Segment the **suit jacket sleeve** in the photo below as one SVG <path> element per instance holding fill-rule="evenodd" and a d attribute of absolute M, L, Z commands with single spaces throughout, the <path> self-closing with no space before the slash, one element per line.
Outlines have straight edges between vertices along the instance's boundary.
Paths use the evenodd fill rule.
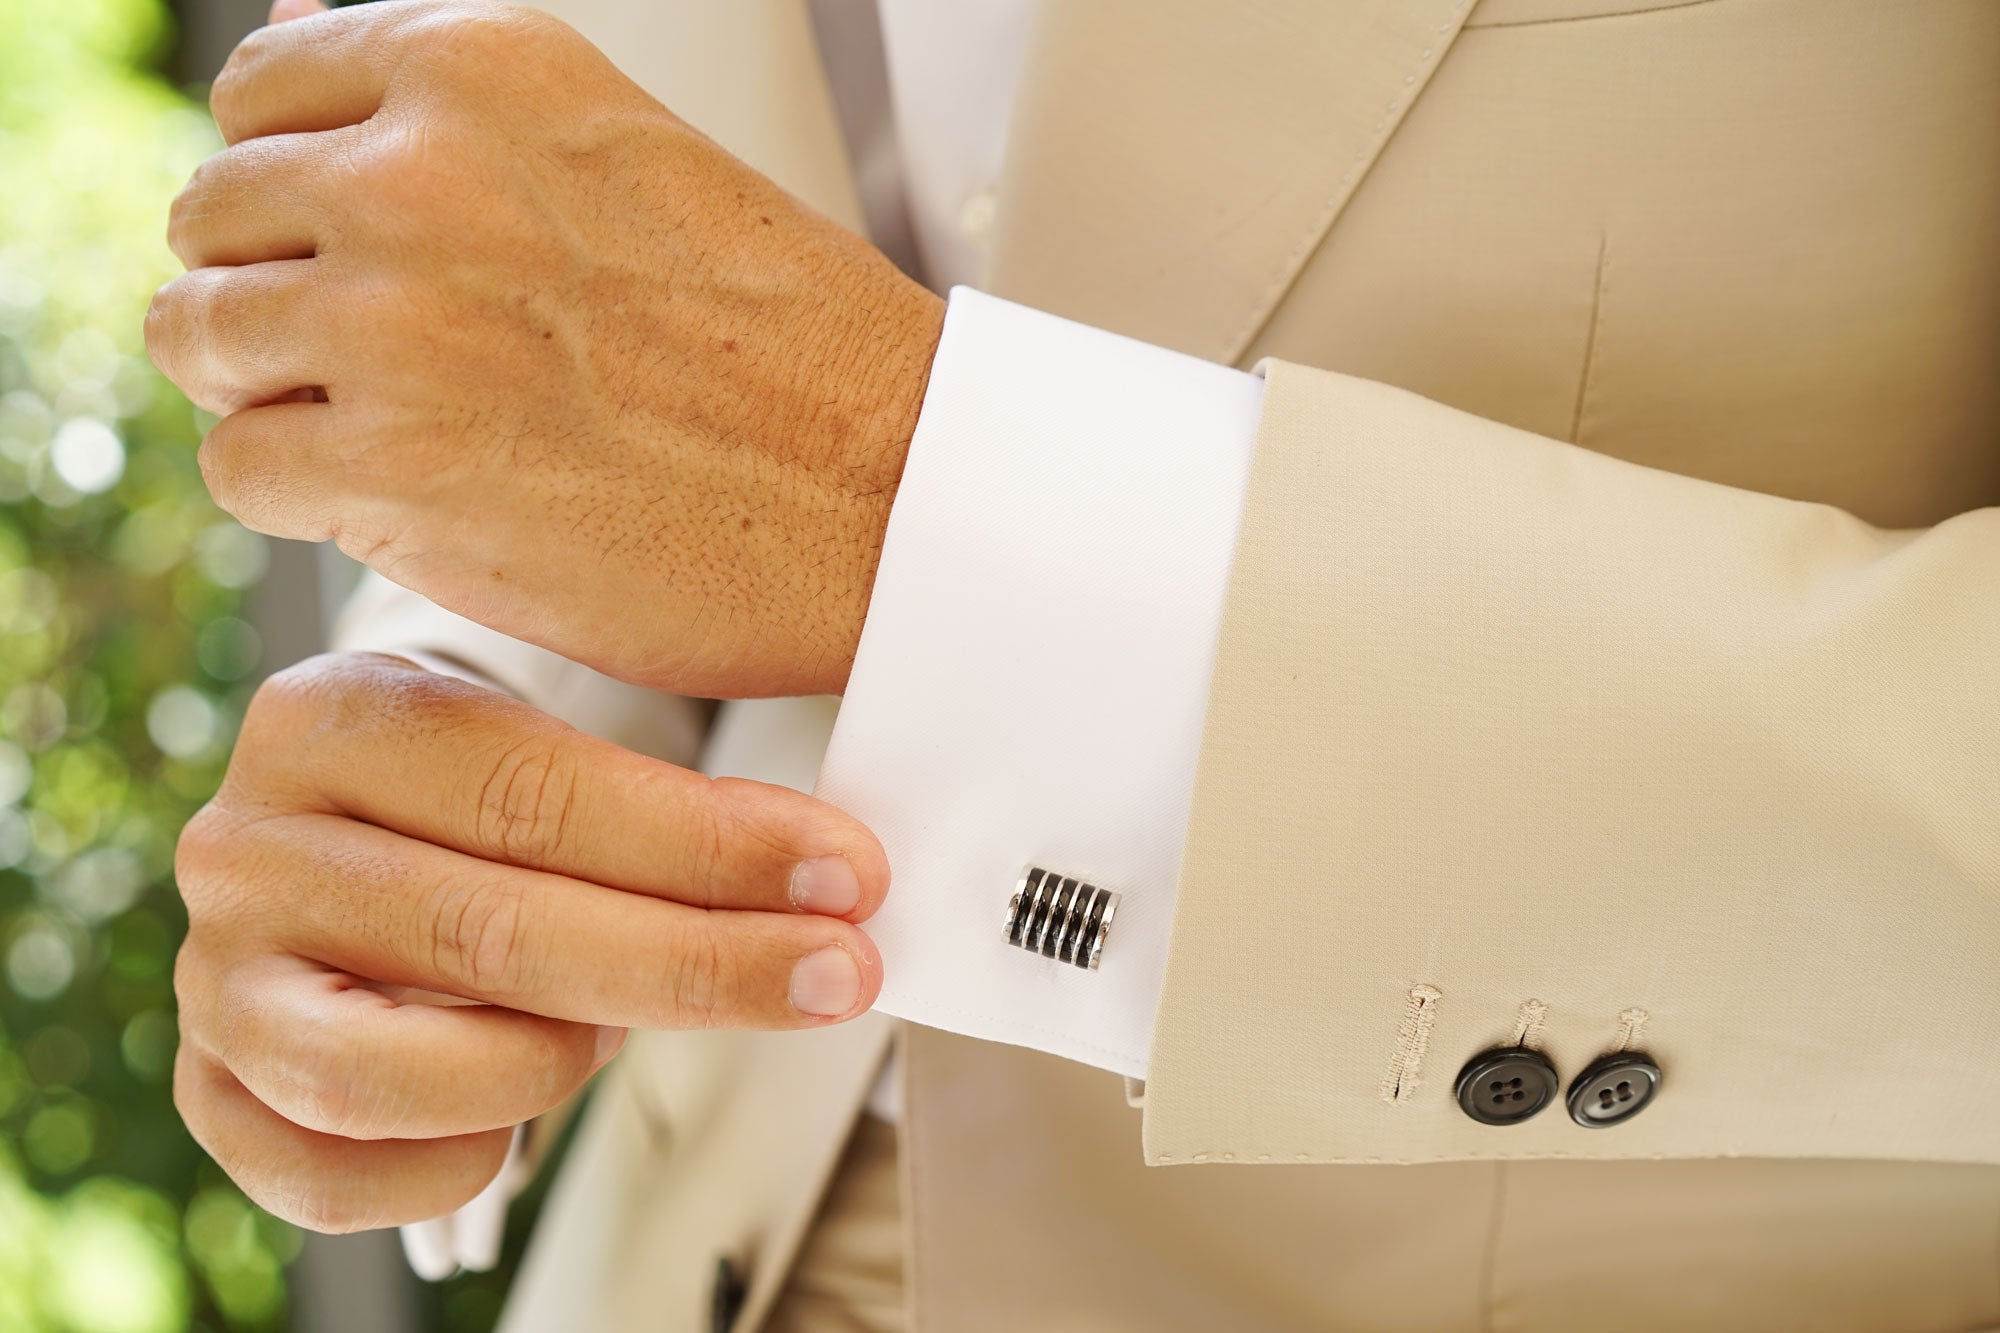
<path fill-rule="evenodd" d="M 1272 362 L 1215 672 L 1146 1100 L 1146 1151 L 1151 1162 L 1431 1161 L 1474 1158 L 1796 1156 L 2000 1162 L 2000 610 L 2000 510 L 1971 511 L 1924 531 L 1879 531 L 1844 513 L 1641 468 L 1341 375 Z M 1617 1048 L 1645 1050 L 1665 1072 L 1655 1103 L 1620 1125 L 1585 1129 L 1556 1105 L 1506 1128 L 1475 1123 L 1455 1103 L 1453 1080 L 1469 1056 L 1513 1043 L 1539 1047 L 1565 1079 Z"/>

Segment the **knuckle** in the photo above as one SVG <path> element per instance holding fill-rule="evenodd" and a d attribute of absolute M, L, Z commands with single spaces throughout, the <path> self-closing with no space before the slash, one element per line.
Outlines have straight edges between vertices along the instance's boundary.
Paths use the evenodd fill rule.
<path fill-rule="evenodd" d="M 264 534 L 315 543 L 326 539 L 328 523 L 326 496 L 288 471 L 282 449 L 285 441 L 266 430 L 264 421 L 231 415 L 215 427 L 197 450 L 197 463 L 214 503 L 246 528 Z M 227 410 L 227 404 L 217 404 L 217 410 Z"/>
<path fill-rule="evenodd" d="M 169 249 L 185 262 L 189 259 L 189 229 L 204 214 L 208 203 L 216 193 L 222 155 L 218 154 L 205 160 L 194 169 L 187 183 L 171 203 L 168 216 L 167 237 Z"/>
<path fill-rule="evenodd" d="M 539 736 L 521 738 L 502 750 L 487 769 L 477 797 L 475 836 L 479 845 L 492 849 L 510 861 L 542 864 L 561 859 L 570 846 L 579 778 L 577 760 L 568 747 Z"/>
<path fill-rule="evenodd" d="M 198 1058 L 192 1045 L 184 1040 L 175 1053 L 172 1086 L 172 1100 L 175 1108 L 191 1131 L 212 1154 L 213 1150 L 205 1133 L 207 1118 L 204 1105 L 194 1094 L 198 1079 L 193 1070 Z"/>
<path fill-rule="evenodd" d="M 319 541 L 317 498 L 285 471 L 280 441 L 270 436 L 259 419 L 228 415 L 205 436 L 195 455 L 197 464 L 215 505 L 251 531 L 309 541 Z M 234 412 L 230 402 L 211 402 L 211 411 Z"/>
<path fill-rule="evenodd" d="M 204 1010 L 200 1002 L 210 989 L 210 972 L 202 957 L 192 932 L 176 953 L 172 981 L 184 1046 L 190 1029 Z"/>
<path fill-rule="evenodd" d="M 290 788 L 296 776 L 311 771 L 316 740 L 330 733 L 338 736 L 346 723 L 358 725 L 366 721 L 365 711 L 356 698 L 364 694 L 364 673 L 357 669 L 356 654 L 324 653 L 305 659 L 271 675 L 258 686 L 246 707 L 227 781 L 233 785 Z"/>
<path fill-rule="evenodd" d="M 274 1182 L 237 1181 L 249 1197 L 263 1209 L 288 1222 L 319 1234 L 338 1235 L 371 1229 L 382 1224 L 379 1212 L 369 1203 L 370 1181 L 303 1167 Z"/>
<path fill-rule="evenodd" d="M 150 299 L 143 320 L 143 338 L 149 354 L 157 366 L 167 373 L 166 367 L 161 364 L 163 354 L 168 350 L 171 315 L 170 303 L 172 299 L 169 290 L 173 283 L 168 283 L 156 290 Z"/>
<path fill-rule="evenodd" d="M 720 798 L 719 785 L 712 779 L 677 794 L 677 841 L 683 853 L 686 882 L 682 890 L 689 905 L 712 908 L 720 896 L 722 878 L 729 872 L 733 825 Z M 672 808 L 662 801 L 659 808 Z"/>
<path fill-rule="evenodd" d="M 420 29 L 427 71 L 434 85 L 473 107 L 492 98 L 492 69 L 505 65 L 518 80 L 535 89 L 561 87 L 575 67 L 574 61 L 588 45 L 566 22 L 540 9 L 506 4 L 446 7 L 430 15 Z"/>
<path fill-rule="evenodd" d="M 426 137 L 404 121 L 385 124 L 374 132 L 345 146 L 342 159 L 343 169 L 366 198 L 378 205 L 384 197 L 421 201 L 427 193 L 428 182 L 422 179 L 423 155 L 421 149 Z"/>
<path fill-rule="evenodd" d="M 175 1053 L 172 1084 L 173 1103 L 193 1138 L 232 1179 L 243 1180 L 237 1142 L 229 1132 L 231 1121 L 218 1115 L 213 1089 L 212 1058 L 184 1039 Z"/>
<path fill-rule="evenodd" d="M 308 657 L 268 677 L 254 693 L 247 715 L 277 724 L 282 734 L 296 732 L 328 719 L 337 723 L 354 719 L 353 715 L 365 707 L 372 666 L 380 660 L 364 653 L 327 652 Z"/>
<path fill-rule="evenodd" d="M 244 507 L 238 473 L 238 463 L 225 442 L 222 430 L 218 424 L 203 440 L 196 453 L 197 465 L 210 496 L 224 512 L 241 519 Z"/>
<path fill-rule="evenodd" d="M 287 1116 L 307 1128 L 349 1139 L 385 1138 L 381 1124 L 382 1098 L 372 1094 L 364 1069 L 359 1066 L 346 1048 L 321 1033 L 319 1042 L 294 1042 L 289 1050 L 277 1056 L 272 1073 L 273 1082 L 285 1092 Z"/>
<path fill-rule="evenodd" d="M 449 55 L 488 55 L 496 53 L 515 53 L 566 30 L 566 25 L 543 12 L 521 5 L 443 6 L 431 16 L 422 33 L 434 48 Z"/>
<path fill-rule="evenodd" d="M 264 748 L 293 738 L 317 716 L 329 691 L 329 655 L 321 655 L 301 661 L 270 676 L 256 688 L 246 709 L 238 747 Z"/>
<path fill-rule="evenodd" d="M 213 995 L 216 1047 L 235 1068 L 249 1072 L 246 1086 L 253 1085 L 257 1096 L 294 1123 L 308 1129 L 350 1139 L 379 1137 L 372 1132 L 384 1103 L 373 1091 L 369 1067 L 359 1059 L 354 1044 L 317 1022 L 299 1030 L 273 1013 L 255 969 L 237 969 L 223 973 Z"/>
<path fill-rule="evenodd" d="M 230 848 L 236 829 L 236 821 L 222 811 L 213 801 L 199 809 L 183 828 L 175 849 L 174 873 L 177 885 L 191 922 L 198 922 L 208 918 L 219 897 L 217 891 L 225 876 L 231 859 Z"/>
<path fill-rule="evenodd" d="M 734 1012 L 732 1001 L 734 969 L 715 934 L 705 930 L 696 930 L 675 953 L 671 992 L 679 1025 L 688 1029 L 709 1029 L 727 1026 Z"/>
<path fill-rule="evenodd" d="M 212 1058 L 184 1041 L 176 1055 L 173 1094 L 174 1105 L 196 1142 L 254 1203 L 288 1220 L 300 1220 L 290 1212 L 290 1190 L 270 1178 L 269 1163 L 246 1142 L 241 1119 L 221 1113 L 216 1086 L 229 1077 Z"/>
<path fill-rule="evenodd" d="M 382 124 L 365 137 L 343 148 L 343 169 L 352 180 L 357 197 L 367 199 L 368 209 L 355 215 L 374 245 L 398 251 L 432 245 L 438 228 L 462 225 L 458 211 L 482 189 L 476 163 L 482 151 L 477 134 L 449 115 L 407 115 Z M 420 264 L 401 267 L 381 281 L 368 304 L 372 317 L 402 321 L 414 318 L 432 275 Z"/>
<path fill-rule="evenodd" d="M 213 1090 L 212 1059 L 183 1044 L 175 1060 L 174 1103 L 195 1139 L 253 1203 L 276 1216 L 310 1230 L 331 1234 L 351 1232 L 385 1224 L 383 1182 L 347 1171 L 324 1168 L 311 1157 L 295 1158 L 289 1163 L 276 1163 L 270 1154 L 247 1142 L 236 1120 L 218 1113 Z"/>
<path fill-rule="evenodd" d="M 145 315 L 144 324 L 145 338 L 149 351 L 153 352 L 157 361 L 160 352 L 171 347 L 171 336 L 174 330 L 178 304 L 182 295 L 181 280 L 177 278 L 159 287 L 150 299 Z"/>
<path fill-rule="evenodd" d="M 196 267 L 157 289 L 148 307 L 144 330 L 147 347 L 158 369 L 200 405 L 219 412 L 225 406 L 213 391 L 218 381 L 216 354 L 220 338 L 230 332 L 229 270 Z"/>
<path fill-rule="evenodd" d="M 150 356 L 160 371 L 179 386 L 185 379 L 185 352 L 196 341 L 192 324 L 200 312 L 191 273 L 167 282 L 155 292 L 148 305 L 144 321 L 144 339 Z"/>
<path fill-rule="evenodd" d="M 277 36 L 274 27 L 262 27 L 254 30 L 242 39 L 232 51 L 210 86 L 209 101 L 211 114 L 226 137 L 230 136 L 247 87 L 254 78 L 257 69 L 268 56 Z"/>
<path fill-rule="evenodd" d="M 303 660 L 268 677 L 254 693 L 246 709 L 237 747 L 238 757 L 251 756 L 280 770 L 298 766 L 319 739 L 365 735 L 388 730 L 422 734 L 428 731 L 438 707 L 449 706 L 441 678 L 390 655 L 362 652 L 325 652 Z"/>
<path fill-rule="evenodd" d="M 432 892 L 428 912 L 428 964 L 438 978 L 467 988 L 479 995 L 514 996 L 535 990 L 541 969 L 524 891 L 515 885 L 462 881 L 443 884 Z"/>
<path fill-rule="evenodd" d="M 253 33 L 233 50 L 211 83 L 208 98 L 211 116 L 227 138 L 241 97 L 245 67 L 252 57 L 246 55 L 245 50 L 258 35 Z"/>
<path fill-rule="evenodd" d="M 285 450 L 286 439 L 273 433 L 266 420 L 241 412 L 241 401 L 211 399 L 206 406 L 224 417 L 203 440 L 196 453 L 196 462 L 214 503 L 248 529 L 265 534 L 313 542 L 325 541 L 331 521 L 328 515 L 329 497 L 316 483 L 316 476 L 302 474 Z"/>

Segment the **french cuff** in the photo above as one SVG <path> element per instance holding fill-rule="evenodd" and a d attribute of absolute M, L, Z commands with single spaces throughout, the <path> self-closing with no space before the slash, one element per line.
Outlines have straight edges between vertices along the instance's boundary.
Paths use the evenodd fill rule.
<path fill-rule="evenodd" d="M 867 823 L 886 846 L 894 887 L 867 929 L 883 954 L 886 981 L 877 1009 L 973 1037 L 1014 1043 L 1142 1079 L 1151 1048 L 1215 646 L 1263 394 L 1256 376 L 1084 326 L 961 287 L 954 290 L 886 540 L 863 635 L 816 793 Z M 1015 946 L 1003 929 L 1016 883 L 1031 864 L 1120 895 L 1096 970 Z"/>

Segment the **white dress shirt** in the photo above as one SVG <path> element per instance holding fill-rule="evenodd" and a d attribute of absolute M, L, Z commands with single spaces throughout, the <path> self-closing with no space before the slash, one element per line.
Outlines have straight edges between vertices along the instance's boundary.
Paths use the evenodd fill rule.
<path fill-rule="evenodd" d="M 877 1007 L 900 1017 L 986 1039 L 1013 1042 L 1142 1078 L 1150 1049 L 1215 644 L 1262 386 L 1256 377 L 956 288 L 889 528 L 865 629 L 816 791 L 869 825 L 883 842 L 892 868 L 891 894 L 866 928 L 883 953 L 886 982 Z M 1096 972 L 1007 945 L 1001 927 L 1019 872 L 1031 862 L 1123 895 Z"/>
<path fill-rule="evenodd" d="M 865 821 L 885 843 L 894 880 L 887 904 L 867 927 L 884 955 L 886 985 L 877 1007 L 911 1021 L 1030 1046 L 1142 1079 L 1151 1041 L 1220 612 L 1262 389 L 1254 377 L 956 289 L 887 537 L 863 638 L 817 792 Z M 1030 0 L 878 0 L 898 170 L 867 173 L 870 218 L 896 214 L 883 192 L 900 190 L 926 280 L 938 288 L 981 280 L 1010 117 L 1034 11 Z M 1007 900 L 1027 863 L 1085 878 L 1122 896 L 1098 972 L 1036 958 L 1002 939 Z M 829 71 L 837 99 L 868 96 L 849 71 Z M 883 161 L 881 144 L 853 144 L 856 160 Z M 892 123 L 846 113 L 848 125 Z"/>
<path fill-rule="evenodd" d="M 923 277 L 938 291 L 981 281 L 1016 89 L 1027 50 L 1034 5 L 1027 0 L 877 0 L 891 104 L 897 177 L 916 238 Z"/>

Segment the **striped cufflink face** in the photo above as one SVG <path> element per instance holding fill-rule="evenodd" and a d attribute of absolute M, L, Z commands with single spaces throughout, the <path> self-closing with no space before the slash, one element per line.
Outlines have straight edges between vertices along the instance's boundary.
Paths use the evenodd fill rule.
<path fill-rule="evenodd" d="M 1098 968 L 1120 895 L 1044 868 L 1030 866 L 1022 875 L 1009 902 L 1004 934 L 1009 944 L 1092 971 Z"/>

